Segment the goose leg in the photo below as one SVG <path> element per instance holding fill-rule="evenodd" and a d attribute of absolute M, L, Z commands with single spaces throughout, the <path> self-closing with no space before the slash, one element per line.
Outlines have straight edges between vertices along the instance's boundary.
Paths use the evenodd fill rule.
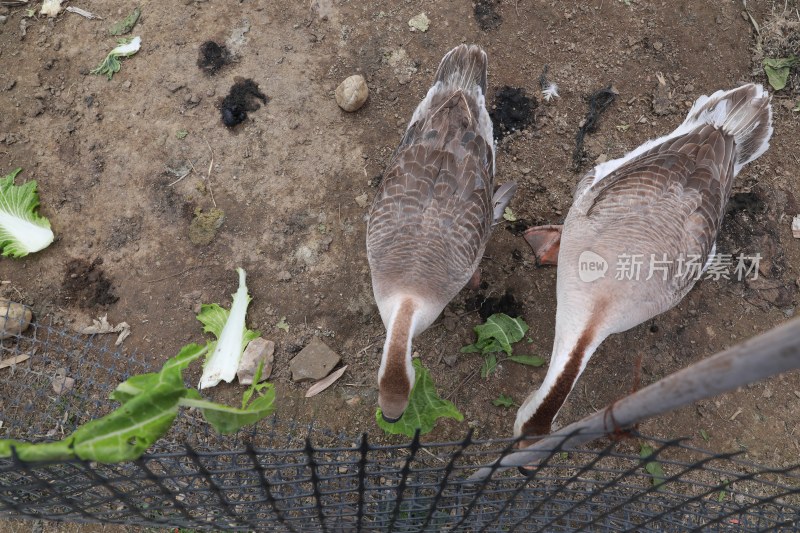
<path fill-rule="evenodd" d="M 538 265 L 542 266 L 547 265 L 557 265 L 561 237 L 562 225 L 547 225 L 528 228 L 524 233 L 524 237 L 533 250 Z"/>

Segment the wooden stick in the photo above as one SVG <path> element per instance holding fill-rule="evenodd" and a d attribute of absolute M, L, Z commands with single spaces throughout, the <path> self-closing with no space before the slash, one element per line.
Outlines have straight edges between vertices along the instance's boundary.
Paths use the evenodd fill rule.
<path fill-rule="evenodd" d="M 553 449 L 570 449 L 619 430 L 629 428 L 645 419 L 664 414 L 684 406 L 790 370 L 800 368 L 800 317 L 739 344 L 672 374 L 642 389 L 579 421 L 569 425 L 522 450 L 515 450 L 489 466 L 480 468 L 467 481 L 481 481 L 506 468 L 530 465 L 550 456 Z"/>

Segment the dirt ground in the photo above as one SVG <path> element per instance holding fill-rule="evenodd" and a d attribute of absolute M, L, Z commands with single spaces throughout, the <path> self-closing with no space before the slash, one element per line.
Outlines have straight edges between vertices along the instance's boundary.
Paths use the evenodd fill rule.
<path fill-rule="evenodd" d="M 759 39 L 739 2 L 593 0 L 589 2 L 498 0 L 423 2 L 315 0 L 308 2 L 187 0 L 179 2 L 141 2 L 142 16 L 133 33 L 142 37 L 142 51 L 125 61 L 111 81 L 88 73 L 116 43 L 106 30 L 135 4 L 113 2 L 85 5 L 104 20 L 88 20 L 68 12 L 55 19 L 25 18 L 24 8 L 0 8 L 0 102 L 0 173 L 24 167 L 17 180 L 38 180 L 42 214 L 49 217 L 58 240 L 46 250 L 23 260 L 0 260 L 2 294 L 32 306 L 38 317 L 73 329 L 107 312 L 111 324 L 127 321 L 133 330 L 122 349 L 149 354 L 154 368 L 188 342 L 203 339 L 195 311 L 200 302 L 228 305 L 236 288 L 235 266 L 246 268 L 251 295 L 249 324 L 277 343 L 273 378 L 279 391 L 281 415 L 355 434 L 368 430 L 378 442 L 400 442 L 375 427 L 376 378 L 384 332 L 373 298 L 365 249 L 365 215 L 381 173 L 444 53 L 461 42 L 482 44 L 490 57 L 489 102 L 504 85 L 523 89 L 537 100 L 532 125 L 503 137 L 497 149 L 497 181 L 520 184 L 511 208 L 524 222 L 497 227 L 483 260 L 481 297 L 497 297 L 510 291 L 521 305 L 532 341 L 518 351 L 549 357 L 555 317 L 555 268 L 538 268 L 518 230 L 526 224 L 561 223 L 580 175 L 572 168 L 575 134 L 587 110 L 586 95 L 611 83 L 620 95 L 586 139 L 586 170 L 595 160 L 615 157 L 677 126 L 696 97 L 749 81 L 766 83 L 756 45 Z M 613 336 L 600 347 L 559 416 L 560 425 L 574 421 L 619 398 L 634 385 L 634 361 L 643 355 L 642 386 L 787 320 L 796 310 L 800 248 L 789 228 L 797 207 L 800 113 L 793 111 L 800 95 L 796 72 L 787 88 L 773 96 L 775 134 L 769 151 L 740 174 L 717 251 L 763 255 L 759 282 L 704 280 L 674 309 L 626 333 Z M 800 375 L 796 371 L 642 424 L 640 431 L 658 437 L 692 436 L 696 445 L 719 451 L 744 450 L 748 459 L 775 465 L 796 464 L 799 452 Z M 443 421 L 428 440 L 459 439 L 470 426 L 483 438 L 510 436 L 515 412 L 491 405 L 502 392 L 520 403 L 543 379 L 546 369 L 503 365 L 487 380 L 473 375 L 482 358 L 458 350 L 473 340 L 475 293 L 465 289 L 448 307 L 443 318 L 413 343 L 442 393 L 465 414 L 466 422 Z M 302 398 L 307 385 L 291 383 L 288 361 L 317 334 L 350 366 L 338 385 L 311 400 Z M 218 107 L 237 77 L 252 79 L 269 99 L 235 128 L 225 127 Z M 334 89 L 345 77 L 360 72 L 370 87 L 369 101 L 358 113 L 346 114 L 334 103 Z M 796 2 L 747 2 L 763 38 L 779 20 L 799 21 Z M 235 60 L 211 75 L 197 67 L 199 45 L 208 39 L 229 45 Z M 538 81 L 545 66 L 561 97 L 544 103 Z M 427 32 L 411 31 L 407 21 L 423 11 L 431 21 Z M 232 400 L 241 390 L 233 384 L 213 393 L 215 399 Z M 659 72 L 669 85 L 654 108 Z M 283 316 L 289 331 L 276 327 Z"/>

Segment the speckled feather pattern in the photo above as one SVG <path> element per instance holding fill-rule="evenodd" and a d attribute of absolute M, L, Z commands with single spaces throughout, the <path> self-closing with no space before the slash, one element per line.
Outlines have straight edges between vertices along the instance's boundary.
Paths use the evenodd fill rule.
<path fill-rule="evenodd" d="M 482 257 L 492 227 L 493 153 L 491 127 L 487 133 L 479 118 L 484 114 L 482 91 L 464 89 L 456 84 L 447 82 L 449 75 L 440 68 L 436 84 L 415 116 L 387 169 L 370 211 L 367 235 L 367 248 L 376 298 L 388 297 L 396 293 L 414 294 L 435 305 L 444 307 L 468 281 Z M 486 56 L 478 47 L 461 47 L 472 56 L 459 62 L 472 61 L 477 66 L 465 70 L 485 84 Z"/>
<path fill-rule="evenodd" d="M 726 111 L 717 124 L 700 122 L 682 134 L 654 146 L 626 162 L 597 182 L 591 172 L 579 183 L 575 201 L 565 223 L 559 262 L 576 265 L 581 252 L 588 249 L 607 259 L 612 270 L 607 277 L 614 278 L 614 264 L 623 253 L 643 257 L 642 277 L 627 284 L 610 279 L 590 284 L 578 282 L 583 299 L 604 291 L 614 291 L 614 305 L 608 310 L 625 316 L 615 323 L 626 329 L 672 307 L 691 289 L 695 282 L 692 276 L 676 276 L 679 261 L 699 257 L 699 264 L 704 265 L 714 245 L 724 214 L 735 176 L 742 163 L 750 160 L 769 138 L 768 99 L 764 99 L 765 108 L 749 110 L 746 114 L 755 126 L 736 123 L 734 128 L 720 127 L 746 105 L 752 106 L 755 88 L 745 87 L 731 95 Z M 651 254 L 657 260 L 668 259 L 666 278 L 660 271 L 647 281 Z M 714 108 L 714 102 L 707 100 L 705 109 Z M 700 111 L 689 114 L 689 119 L 696 118 Z"/>

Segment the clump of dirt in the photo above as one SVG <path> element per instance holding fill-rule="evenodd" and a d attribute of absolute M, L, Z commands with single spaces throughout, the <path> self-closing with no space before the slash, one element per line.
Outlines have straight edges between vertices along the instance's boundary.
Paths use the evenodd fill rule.
<path fill-rule="evenodd" d="M 261 100 L 265 104 L 269 103 L 269 98 L 259 90 L 259 85 L 252 80 L 237 77 L 227 96 L 223 100 L 220 107 L 222 115 L 222 122 L 229 128 L 237 125 L 246 120 L 248 112 L 254 111 L 261 108 L 257 100 Z"/>
<path fill-rule="evenodd" d="M 485 321 L 492 315 L 498 313 L 503 313 L 513 318 L 520 317 L 524 313 L 523 305 L 516 300 L 510 290 L 506 290 L 504 294 L 499 297 L 487 297 L 482 294 L 476 295 L 467 305 L 467 310 L 477 310 L 482 320 Z"/>
<path fill-rule="evenodd" d="M 507 135 L 516 131 L 523 130 L 534 122 L 534 111 L 538 106 L 538 101 L 534 98 L 528 97 L 523 88 L 504 86 L 495 95 L 494 102 L 489 113 L 494 126 L 494 136 L 496 140 L 500 140 Z"/>
<path fill-rule="evenodd" d="M 111 235 L 107 241 L 108 248 L 119 249 L 128 244 L 138 240 L 142 229 L 143 217 L 139 215 L 118 218 L 113 224 Z"/>
<path fill-rule="evenodd" d="M 610 83 L 607 87 L 597 90 L 588 97 L 588 105 L 589 109 L 583 121 L 576 134 L 575 140 L 576 144 L 573 154 L 573 163 L 575 170 L 579 170 L 584 160 L 584 138 L 587 133 L 594 133 L 597 129 L 599 118 L 610 106 L 615 100 L 618 93 Z"/>
<path fill-rule="evenodd" d="M 197 64 L 202 71 L 209 75 L 213 75 L 223 67 L 230 62 L 231 56 L 230 52 L 224 45 L 220 45 L 213 41 L 209 40 L 201 44 Z"/>
<path fill-rule="evenodd" d="M 103 263 L 103 259 L 99 257 L 90 262 L 84 259 L 74 259 L 67 263 L 67 268 L 61 288 L 66 292 L 65 299 L 68 303 L 76 303 L 82 308 L 101 307 L 107 307 L 120 299 L 114 293 L 112 283 L 106 276 L 104 272 L 100 267 Z"/>
<path fill-rule="evenodd" d="M 189 228 L 189 238 L 191 243 L 197 246 L 204 246 L 210 244 L 216 235 L 217 231 L 224 221 L 224 212 L 218 208 L 213 208 L 207 212 L 203 212 L 200 208 L 195 209 L 194 217 Z"/>
<path fill-rule="evenodd" d="M 480 29 L 484 31 L 488 31 L 496 28 L 502 23 L 502 17 L 498 12 L 495 4 L 500 3 L 496 0 L 477 0 L 474 7 L 474 15 Z"/>

